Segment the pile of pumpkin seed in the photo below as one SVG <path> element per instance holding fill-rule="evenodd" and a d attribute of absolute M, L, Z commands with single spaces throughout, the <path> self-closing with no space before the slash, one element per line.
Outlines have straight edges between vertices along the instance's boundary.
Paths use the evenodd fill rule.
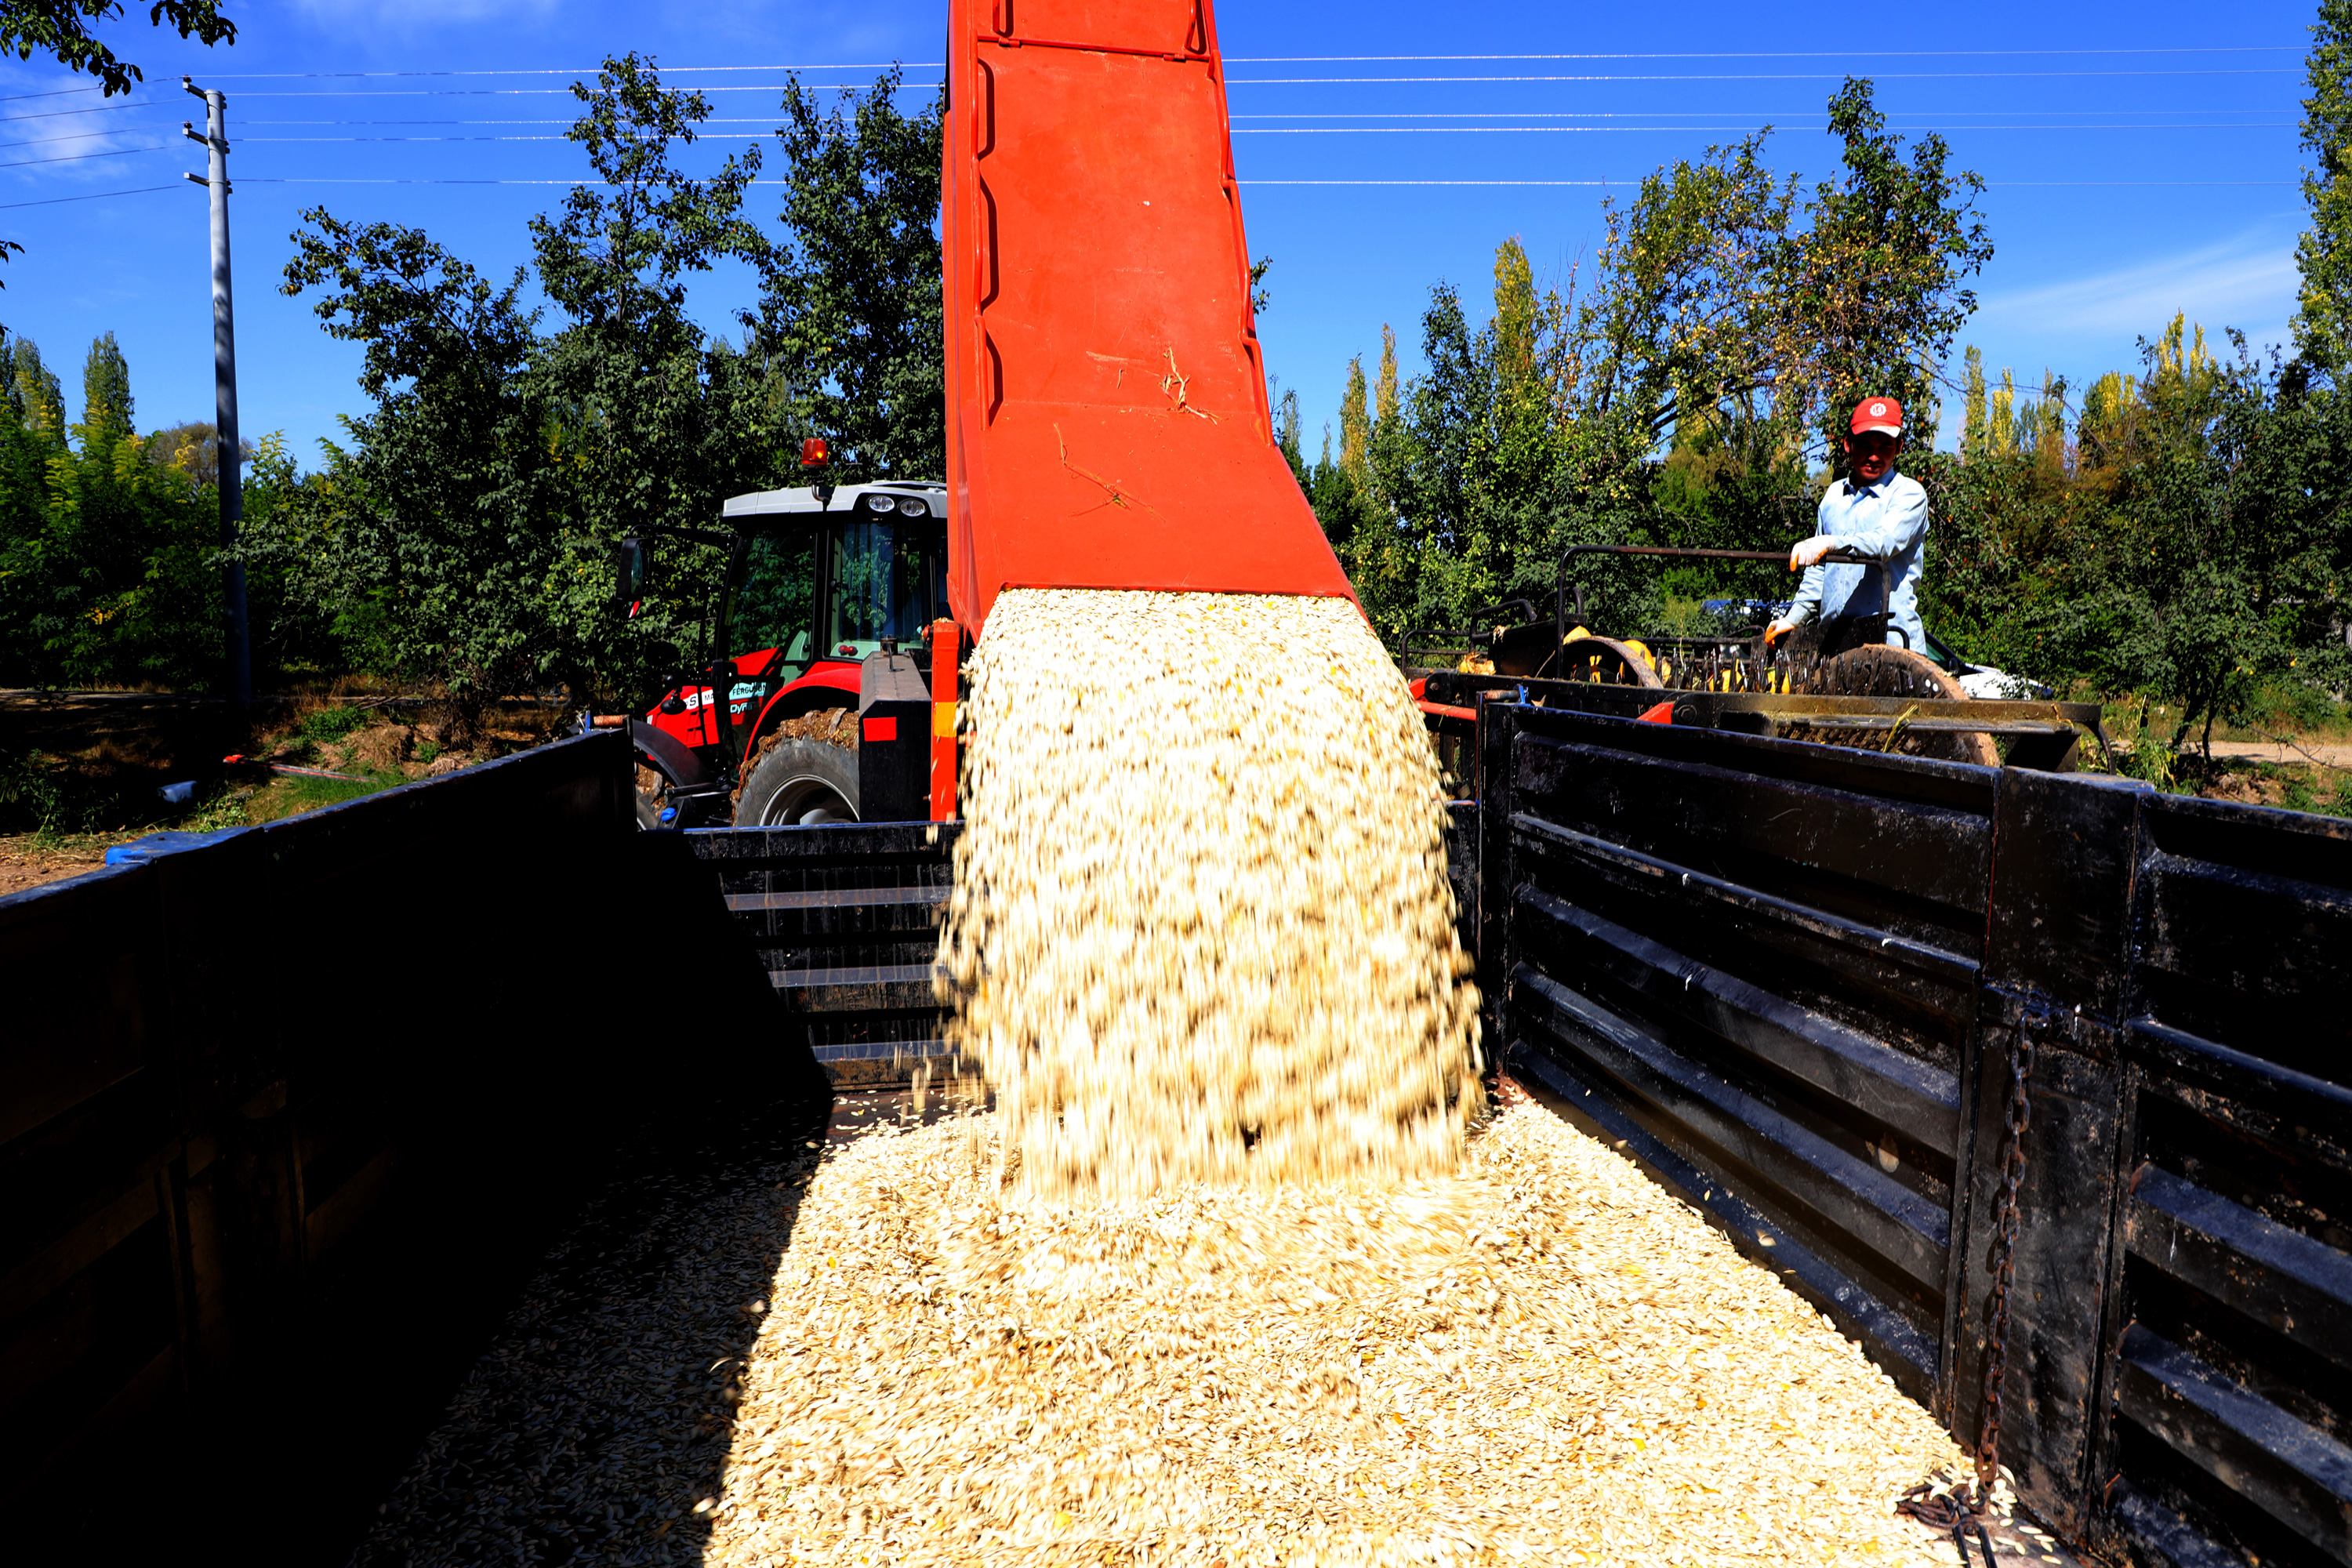
<path fill-rule="evenodd" d="M 950 1030 L 965 1059 L 981 1064 L 1003 1120 L 1006 1157 L 1037 1193 L 1140 1194 L 1171 1181 L 1293 1181 L 1371 1174 L 1402 1177 L 1451 1171 L 1478 1103 L 1477 996 L 1455 933 L 1436 756 L 1397 670 L 1350 601 L 1313 596 L 1011 589 L 999 595 L 972 658 L 964 716 L 963 827 L 940 951 L 942 999 L 957 1010 Z"/>
<path fill-rule="evenodd" d="M 1003 1179 L 1001 1122 L 988 1114 L 868 1133 L 832 1153 L 813 1179 L 774 1279 L 735 1410 L 723 1484 L 708 1500 L 708 1563 L 1038 1564 L 1724 1563 L 1949 1564 L 1952 1546 L 1892 1512 L 1906 1487 L 1965 1471 L 1954 1443 L 1828 1322 L 1624 1160 L 1540 1106 L 1520 1103 L 1473 1135 L 1455 1174 L 1321 1185 L 1171 1184 L 1149 1195 L 1068 1204 L 1029 1194 Z"/>
<path fill-rule="evenodd" d="M 1006 591 L 975 651 L 963 723 L 966 818 L 940 958 L 957 1045 L 993 1093 L 943 1121 L 867 1127 L 808 1166 L 769 1163 L 658 1237 L 661 1278 L 518 1317 L 512 1346 L 486 1360 L 362 1556 L 371 1562 L 531 1561 L 543 1554 L 715 1564 L 1019 1564 L 1944 1563 L 1952 1547 L 1892 1512 L 1906 1488 L 1963 1472 L 1955 1444 L 1828 1322 L 1617 1154 L 1523 1097 L 1496 1113 L 1481 1104 L 1475 994 L 1455 938 L 1435 758 L 1393 666 L 1344 600 L 1078 591 Z M 483 1466 L 487 1427 L 505 1431 L 503 1466 Z M 731 1317 L 713 1310 L 712 1287 L 742 1290 Z"/>

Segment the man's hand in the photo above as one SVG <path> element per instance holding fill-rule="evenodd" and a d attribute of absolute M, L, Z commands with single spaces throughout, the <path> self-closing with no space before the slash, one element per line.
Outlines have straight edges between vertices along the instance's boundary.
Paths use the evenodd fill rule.
<path fill-rule="evenodd" d="M 1795 629 L 1798 623 L 1791 619 L 1782 618 L 1773 622 L 1765 630 L 1764 637 L 1768 647 L 1775 645 Z"/>
<path fill-rule="evenodd" d="M 1817 536 L 1800 542 L 1791 549 L 1790 559 L 1790 571 L 1801 572 L 1816 564 L 1840 542 L 1834 536 Z"/>

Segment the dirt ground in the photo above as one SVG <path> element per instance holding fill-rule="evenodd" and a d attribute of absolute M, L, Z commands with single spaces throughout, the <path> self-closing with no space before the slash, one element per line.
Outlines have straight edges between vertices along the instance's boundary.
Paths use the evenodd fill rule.
<path fill-rule="evenodd" d="M 118 840 L 116 835 L 95 840 L 77 840 L 62 846 L 47 846 L 36 835 L 0 836 L 0 898 L 100 868 L 108 844 Z"/>
<path fill-rule="evenodd" d="M 46 781 L 48 806 L 16 799 L 13 814 L 24 826 L 47 810 L 47 831 L 0 834 L 0 898 L 98 869 L 108 848 L 159 830 L 209 831 L 275 820 L 541 744 L 564 730 L 567 714 L 557 703 L 517 700 L 496 705 L 471 735 L 456 734 L 428 699 L 359 692 L 259 698 L 247 718 L 212 700 L 140 692 L 56 692 L 0 690 L 0 763 L 19 772 L 0 779 L 0 809 L 30 780 Z M 193 784 L 188 804 L 175 807 L 158 797 L 162 785 Z"/>
<path fill-rule="evenodd" d="M 2241 758 L 2292 766 L 2315 762 L 2335 769 L 2352 769 L 2352 743 L 2307 741 L 2293 744 L 2266 742 L 2216 742 L 2211 749 L 2216 759 Z"/>

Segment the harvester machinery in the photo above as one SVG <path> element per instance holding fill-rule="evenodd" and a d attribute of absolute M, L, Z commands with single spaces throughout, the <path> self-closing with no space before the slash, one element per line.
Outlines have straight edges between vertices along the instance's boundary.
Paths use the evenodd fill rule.
<path fill-rule="evenodd" d="M 2098 704 L 1972 696 L 1961 684 L 1962 663 L 1935 641 L 1917 650 L 1892 642 L 1882 593 L 1880 612 L 1801 626 L 1775 647 L 1759 626 L 1748 634 L 1638 640 L 1591 632 L 1582 585 L 1570 578 L 1578 559 L 1591 556 L 1786 563 L 1786 551 L 1748 551 L 1618 544 L 1570 546 L 1559 556 L 1549 617 L 1528 599 L 1507 601 L 1473 617 L 1476 629 L 1407 634 L 1407 676 L 1435 731 L 1449 776 L 1465 779 L 1479 692 L 1504 692 L 1538 704 L 1978 763 L 2064 771 L 2075 766 L 2084 739 L 2105 748 Z M 1883 571 L 1878 563 L 1838 550 L 1822 560 Z M 1524 620 L 1503 620 L 1513 610 L 1525 610 Z"/>
<path fill-rule="evenodd" d="M 950 0 L 942 194 L 948 473 L 945 482 L 813 483 L 727 501 L 724 531 L 687 535 L 730 552 L 705 646 L 719 656 L 675 683 L 643 718 L 625 720 L 641 751 L 642 821 L 681 826 L 953 818 L 959 662 L 1003 589 L 1042 587 L 1355 595 L 1274 440 L 1227 121 L 1223 75 L 1210 0 Z M 652 537 L 622 543 L 615 597 L 625 606 L 643 599 Z M 812 440 L 803 459 L 822 480 L 829 455 Z"/>

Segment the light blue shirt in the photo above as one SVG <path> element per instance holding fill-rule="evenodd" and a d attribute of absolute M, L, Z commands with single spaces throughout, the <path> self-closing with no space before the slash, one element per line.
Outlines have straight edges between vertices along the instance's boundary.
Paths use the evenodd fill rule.
<path fill-rule="evenodd" d="M 1816 536 L 1831 538 L 1834 547 L 1871 560 L 1876 565 L 1817 564 L 1808 569 L 1786 618 L 1801 626 L 1819 609 L 1824 616 L 1876 615 L 1883 607 L 1891 615 L 1886 642 L 1916 651 L 1927 654 L 1926 636 L 1916 609 L 1916 588 L 1929 525 L 1927 495 L 1917 482 L 1891 469 L 1877 484 L 1863 487 L 1847 479 L 1832 482 L 1819 504 Z"/>

